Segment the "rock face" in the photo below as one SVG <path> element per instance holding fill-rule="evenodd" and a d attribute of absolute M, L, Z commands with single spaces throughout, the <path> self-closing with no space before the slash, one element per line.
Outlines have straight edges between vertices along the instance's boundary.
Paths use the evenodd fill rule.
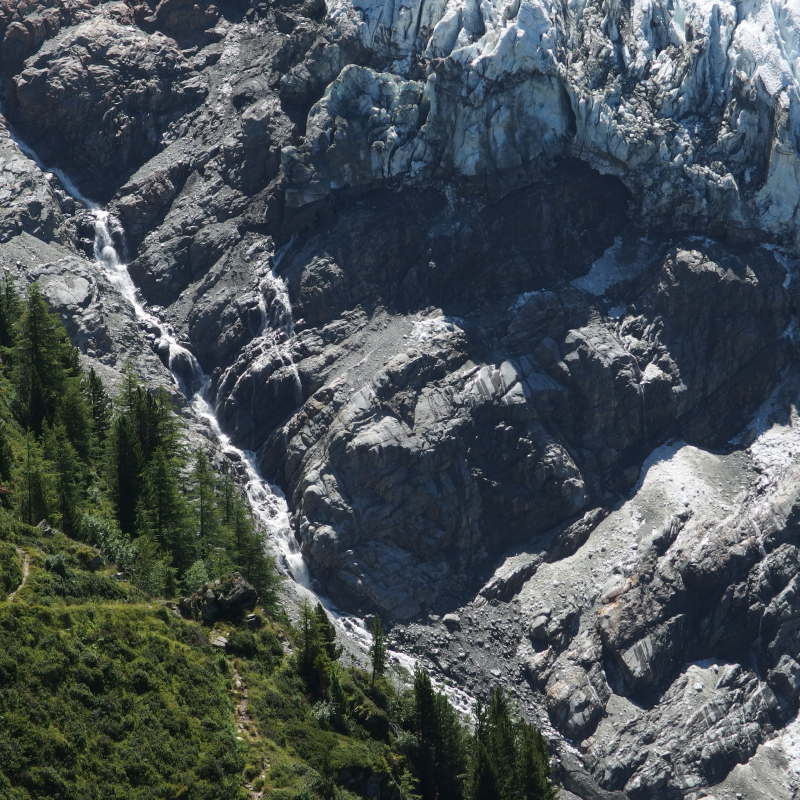
<path fill-rule="evenodd" d="M 82 176 L 81 182 L 97 197 L 109 171 L 123 176 L 155 152 L 168 122 L 179 117 L 205 96 L 206 88 L 201 78 L 191 67 L 174 41 L 157 32 L 151 35 L 109 19 L 91 19 L 65 31 L 47 43 L 25 63 L 25 68 L 13 80 L 13 91 L 23 129 L 32 133 L 31 142 L 44 144 L 39 149 L 41 155 L 56 166 L 69 165 Z"/>
<path fill-rule="evenodd" d="M 559 748 L 565 788 L 581 798 L 710 798 L 713 791 L 790 800 L 797 779 L 757 770 L 789 757 L 800 693 L 797 506 L 798 175 L 797 14 L 769 3 L 601 3 L 339 0 L 226 0 L 0 1 L 0 264 L 25 281 L 38 279 L 88 361 L 113 383 L 127 358 L 153 383 L 171 383 L 159 344 L 166 329 L 200 360 L 221 427 L 285 493 L 291 530 L 315 581 L 344 609 L 382 615 L 398 648 L 477 696 L 502 683 Z M 76 188 L 109 206 L 113 239 L 158 326 L 138 323 L 117 282 L 93 261 L 94 218 Z M 184 601 L 191 614 L 244 613 L 255 594 L 235 582 Z M 174 388 L 198 444 L 211 435 Z M 223 464 L 246 482 L 250 477 L 239 452 Z"/>
<path fill-rule="evenodd" d="M 426 317 L 415 322 L 403 351 L 362 381 L 337 378 L 317 389 L 317 370 L 326 350 L 307 348 L 312 337 L 304 332 L 293 339 L 301 383 L 311 396 L 301 411 L 269 440 L 264 463 L 278 463 L 307 557 L 335 594 L 361 596 L 403 619 L 440 598 L 449 577 L 476 570 L 488 552 L 549 529 L 628 480 L 626 470 L 647 443 L 681 431 L 694 442 L 711 446 L 731 435 L 744 408 L 754 409 L 790 357 L 782 335 L 790 319 L 790 297 L 782 285 L 787 274 L 768 251 L 749 249 L 725 253 L 709 249 L 668 248 L 627 287 L 629 313 L 614 312 L 584 289 L 594 276 L 518 297 L 504 321 L 493 304 L 485 315 Z M 506 359 L 477 365 L 469 357 L 482 345 L 505 349 Z M 749 310 L 745 319 L 738 311 L 745 303 Z M 728 317 L 722 308 L 738 309 Z"/>

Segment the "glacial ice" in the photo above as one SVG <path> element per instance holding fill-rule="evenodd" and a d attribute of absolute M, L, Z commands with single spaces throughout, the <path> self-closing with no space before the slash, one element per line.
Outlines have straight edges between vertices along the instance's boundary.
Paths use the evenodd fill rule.
<path fill-rule="evenodd" d="M 347 166 L 346 186 L 366 188 L 389 181 L 419 182 L 438 177 L 459 178 L 499 195 L 531 180 L 555 157 L 577 156 L 601 172 L 618 176 L 639 200 L 642 217 L 692 229 L 723 211 L 725 225 L 734 232 L 759 231 L 786 245 L 797 246 L 800 186 L 798 77 L 800 73 L 800 1 L 634 0 L 630 15 L 619 2 L 532 0 L 394 0 L 329 0 L 328 17 L 340 37 L 355 37 L 384 71 L 346 66 L 309 114 L 309 145 L 286 154 L 290 206 L 300 207 L 325 197 L 342 185 L 341 170 Z"/>

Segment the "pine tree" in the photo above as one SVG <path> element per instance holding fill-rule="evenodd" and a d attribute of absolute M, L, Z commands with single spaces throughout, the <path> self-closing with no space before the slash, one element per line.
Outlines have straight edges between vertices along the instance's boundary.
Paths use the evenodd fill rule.
<path fill-rule="evenodd" d="M 217 508 L 216 489 L 216 478 L 211 469 L 208 457 L 204 450 L 198 449 L 195 453 L 194 464 L 191 476 L 192 498 L 196 517 L 201 548 L 205 551 L 223 544 L 219 538 L 220 528 Z"/>
<path fill-rule="evenodd" d="M 235 509 L 241 504 L 236 502 L 239 498 L 235 485 L 230 475 L 225 475 L 222 480 L 221 487 L 221 494 L 218 499 L 218 511 L 223 525 L 230 526 L 233 522 Z"/>
<path fill-rule="evenodd" d="M 301 602 L 299 637 L 297 653 L 298 670 L 302 676 L 306 678 L 312 674 L 314 661 L 319 650 L 319 639 L 316 618 L 306 598 Z"/>
<path fill-rule="evenodd" d="M 549 755 L 546 743 L 540 732 L 521 719 L 514 719 L 507 696 L 499 686 L 492 691 L 488 708 L 476 703 L 475 717 L 476 721 L 471 772 L 472 800 L 555 800 L 557 792 L 555 785 L 550 781 Z"/>
<path fill-rule="evenodd" d="M 347 712 L 347 699 L 338 676 L 338 669 L 332 665 L 328 696 L 329 700 L 334 708 L 335 716 L 335 724 L 341 725 Z"/>
<path fill-rule="evenodd" d="M 301 614 L 297 655 L 298 672 L 305 681 L 309 692 L 316 697 L 327 697 L 331 678 L 332 666 L 320 635 L 316 614 L 305 598 L 301 606 Z"/>
<path fill-rule="evenodd" d="M 464 795 L 464 785 L 467 768 L 467 742 L 460 718 L 444 694 L 438 693 L 434 702 L 436 715 L 437 741 L 434 749 L 437 780 L 439 791 L 438 795 L 441 800 L 461 800 Z"/>
<path fill-rule="evenodd" d="M 420 746 L 418 752 L 416 765 L 419 772 L 423 797 L 444 800 L 462 800 L 464 793 L 464 782 L 467 765 L 467 741 L 458 715 L 445 696 L 434 691 L 428 673 L 417 666 L 414 677 L 414 713 L 416 732 Z"/>
<path fill-rule="evenodd" d="M 14 347 L 16 336 L 16 326 L 20 316 L 21 306 L 14 282 L 9 273 L 5 272 L 0 280 L 0 348 L 8 349 Z"/>
<path fill-rule="evenodd" d="M 41 434 L 44 422 L 52 420 L 65 383 L 66 376 L 63 361 L 66 355 L 62 335 L 63 327 L 57 317 L 50 312 L 38 286 L 33 283 L 28 289 L 23 312 L 18 323 L 15 343 L 13 384 L 15 393 L 14 406 L 15 415 L 24 428 L 30 428 L 37 436 Z"/>
<path fill-rule="evenodd" d="M 92 367 L 85 377 L 83 385 L 85 397 L 89 406 L 93 432 L 97 441 L 101 443 L 105 441 L 111 425 L 113 404 L 104 387 L 101 380 Z"/>
<path fill-rule="evenodd" d="M 50 465 L 46 462 L 41 447 L 32 432 L 28 431 L 25 435 L 13 474 L 15 505 L 22 520 L 29 525 L 36 525 L 42 520 L 48 519 L 56 501 Z"/>
<path fill-rule="evenodd" d="M 323 646 L 330 660 L 334 661 L 338 659 L 342 652 L 342 646 L 337 644 L 337 635 L 335 625 L 330 621 L 326 612 L 322 604 L 318 602 L 315 608 L 315 613 L 317 620 L 317 624 Z"/>
<path fill-rule="evenodd" d="M 415 732 L 421 744 L 430 746 L 434 745 L 437 737 L 436 725 L 435 694 L 428 673 L 417 665 L 415 670 L 413 687 L 414 695 L 414 712 Z"/>
<path fill-rule="evenodd" d="M 517 781 L 519 796 L 524 800 L 556 800 L 558 793 L 557 787 L 551 780 L 550 756 L 546 742 L 540 731 L 523 720 L 519 720 L 516 727 L 517 755 Z"/>
<path fill-rule="evenodd" d="M 494 769 L 485 743 L 487 736 L 486 730 L 487 726 L 486 710 L 478 700 L 475 711 L 475 730 L 474 743 L 472 751 L 471 782 L 472 789 L 471 800 L 497 800 L 498 796 Z"/>
<path fill-rule="evenodd" d="M 109 446 L 108 480 L 111 491 L 112 500 L 121 531 L 132 536 L 136 530 L 136 513 L 141 491 L 141 474 L 143 459 L 139 438 L 129 416 L 121 413 L 113 421 Z"/>
<path fill-rule="evenodd" d="M 79 536 L 81 515 L 80 510 L 81 489 L 84 481 L 84 468 L 62 425 L 58 424 L 45 435 L 45 452 L 52 465 L 53 476 L 57 498 L 57 508 L 60 518 L 60 526 L 64 533 L 73 537 Z"/>
<path fill-rule="evenodd" d="M 369 650 L 372 670 L 372 683 L 374 686 L 376 675 L 384 675 L 386 667 L 386 640 L 384 628 L 378 616 L 375 616 L 370 627 L 370 631 L 372 635 L 372 643 Z"/>
<path fill-rule="evenodd" d="M 189 515 L 186 500 L 180 489 L 176 466 L 170 462 L 162 447 L 157 447 L 143 472 L 144 490 L 142 500 L 149 514 L 150 522 L 155 539 L 164 550 L 171 553 L 173 565 L 180 570 L 185 570 L 196 560 L 197 554 L 196 540 L 189 526 Z"/>
<path fill-rule="evenodd" d="M 69 376 L 65 378 L 63 390 L 58 402 L 55 418 L 57 422 L 63 429 L 70 443 L 84 464 L 89 464 L 95 451 L 95 440 L 90 407 L 84 394 L 81 376 Z"/>
<path fill-rule="evenodd" d="M 5 483 L 10 479 L 13 466 L 13 459 L 12 438 L 14 434 L 12 427 L 12 420 L 4 418 L 3 409 L 0 408 L 0 482 Z M 0 491 L 0 497 L 6 497 Z M 9 491 L 4 487 L 0 487 L 5 491 Z"/>
<path fill-rule="evenodd" d="M 263 533 L 254 527 L 253 520 L 241 497 L 234 492 L 229 496 L 224 483 L 223 493 L 218 505 L 224 520 L 228 514 L 231 521 L 230 533 L 233 560 L 238 569 L 243 575 L 258 591 L 262 606 L 268 613 L 273 613 L 279 604 L 278 592 L 281 579 L 276 572 L 274 559 L 266 553 L 266 545 Z M 226 511 L 226 506 L 232 510 Z"/>

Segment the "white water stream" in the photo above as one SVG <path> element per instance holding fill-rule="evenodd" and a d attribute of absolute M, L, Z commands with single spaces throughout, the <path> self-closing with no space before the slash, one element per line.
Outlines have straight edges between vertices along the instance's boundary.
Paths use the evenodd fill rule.
<path fill-rule="evenodd" d="M 236 448 L 221 429 L 214 410 L 208 400 L 209 379 L 193 354 L 176 340 L 168 325 L 146 310 L 138 297 L 136 288 L 115 246 L 110 225 L 114 223 L 108 212 L 83 199 L 88 205 L 95 217 L 95 256 L 107 276 L 133 308 L 137 319 L 152 331 L 158 331 L 157 347 L 168 349 L 168 366 L 177 385 L 189 400 L 195 413 L 209 424 L 222 450 L 234 461 L 243 465 L 246 473 L 245 490 L 253 512 L 278 550 L 283 566 L 295 581 L 307 591 L 312 591 L 310 575 L 291 530 L 286 502 L 281 492 L 267 483 L 258 472 L 254 453 Z"/>

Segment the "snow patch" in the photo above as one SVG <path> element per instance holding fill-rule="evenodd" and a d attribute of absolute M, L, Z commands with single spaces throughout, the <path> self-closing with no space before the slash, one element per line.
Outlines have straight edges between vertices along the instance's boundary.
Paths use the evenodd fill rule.
<path fill-rule="evenodd" d="M 421 343 L 432 337 L 451 334 L 459 330 L 462 330 L 465 324 L 463 319 L 456 317 L 450 317 L 441 316 L 427 319 L 417 320 L 413 322 L 410 337 L 413 340 Z"/>

